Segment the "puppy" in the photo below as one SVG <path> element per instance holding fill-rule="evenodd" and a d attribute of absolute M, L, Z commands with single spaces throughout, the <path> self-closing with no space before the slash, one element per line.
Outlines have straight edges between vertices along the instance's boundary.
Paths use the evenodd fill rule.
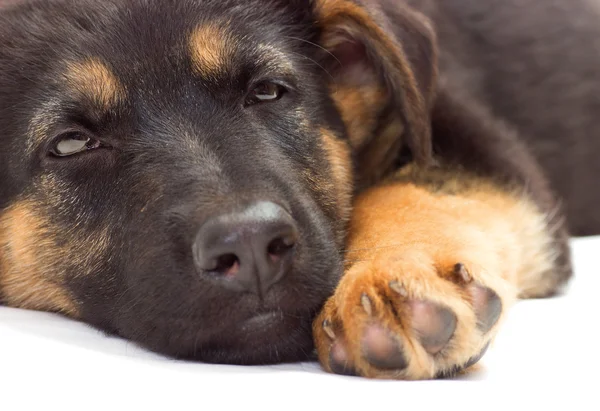
<path fill-rule="evenodd" d="M 517 297 L 551 296 L 571 275 L 565 213 L 536 160 L 540 159 L 565 202 L 566 214 L 575 234 L 600 230 L 597 193 L 590 189 L 593 167 L 593 110 L 600 82 L 593 69 L 600 67 L 600 56 L 588 52 L 597 39 L 593 4 L 578 0 L 530 1 L 529 13 L 520 12 L 517 1 L 277 0 L 53 0 L 9 4 L 0 14 L 0 299 L 10 306 L 61 313 L 166 355 L 209 362 L 251 364 L 309 359 L 314 346 L 326 371 L 382 378 L 419 379 L 450 375 L 477 362 L 497 332 L 505 313 Z M 562 29 L 561 44 L 552 40 Z"/>

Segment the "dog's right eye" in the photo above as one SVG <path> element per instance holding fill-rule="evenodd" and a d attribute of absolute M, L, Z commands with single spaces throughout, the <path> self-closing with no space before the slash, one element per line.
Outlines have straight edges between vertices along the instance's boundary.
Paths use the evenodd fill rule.
<path fill-rule="evenodd" d="M 51 154 L 56 157 L 66 157 L 102 147 L 101 142 L 84 134 L 79 132 L 69 132 L 63 134 L 56 138 L 50 150 Z"/>
<path fill-rule="evenodd" d="M 255 85 L 246 98 L 245 104 L 247 107 L 262 103 L 271 102 L 279 100 L 285 93 L 287 91 L 285 87 L 277 83 L 272 82 L 268 81 L 264 81 Z"/>

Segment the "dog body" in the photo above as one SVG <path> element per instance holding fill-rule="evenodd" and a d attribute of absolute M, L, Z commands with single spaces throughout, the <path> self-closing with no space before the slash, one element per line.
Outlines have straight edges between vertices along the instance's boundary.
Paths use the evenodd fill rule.
<path fill-rule="evenodd" d="M 429 17 L 435 28 L 439 48 L 440 86 L 464 101 L 489 121 L 499 122 L 496 127 L 513 134 L 526 143 L 536 161 L 540 164 L 563 203 L 571 233 L 575 235 L 590 235 L 600 233 L 599 192 L 596 188 L 596 177 L 600 172 L 598 136 L 594 131 L 599 104 L 600 81 L 598 71 L 600 64 L 600 2 L 593 0 L 562 1 L 558 0 L 543 1 L 495 0 L 477 1 L 416 1 L 408 3 Z"/>
<path fill-rule="evenodd" d="M 126 0 L 60 0 L 23 3 L 0 12 L 0 298 L 10 306 L 60 312 L 168 355 L 213 362 L 262 363 L 308 359 L 314 342 L 325 370 L 375 377 L 415 379 L 449 375 L 478 361 L 496 333 L 506 310 L 517 297 L 548 296 L 571 276 L 567 228 L 560 199 L 554 195 L 537 159 L 562 197 L 570 224 L 577 235 L 600 231 L 597 192 L 591 189 L 598 143 L 594 144 L 593 114 L 600 88 L 598 46 L 600 31 L 593 23 L 598 7 L 586 1 L 401 1 L 298 0 L 294 1 Z M 532 23 L 522 3 L 544 15 Z"/>

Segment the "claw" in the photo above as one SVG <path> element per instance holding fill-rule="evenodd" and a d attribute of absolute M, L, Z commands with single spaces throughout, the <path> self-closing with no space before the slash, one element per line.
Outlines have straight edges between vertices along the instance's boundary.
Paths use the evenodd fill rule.
<path fill-rule="evenodd" d="M 473 278 L 468 271 L 464 264 L 460 263 L 457 263 L 454 267 L 454 273 L 463 283 L 468 284 L 472 282 Z"/>
<path fill-rule="evenodd" d="M 408 293 L 404 286 L 402 285 L 397 281 L 393 281 L 389 283 L 390 288 L 395 292 L 406 299 L 408 297 Z"/>
<path fill-rule="evenodd" d="M 335 340 L 336 338 L 336 336 L 332 328 L 330 321 L 326 319 L 326 320 L 323 321 L 322 326 L 322 327 L 324 331 L 329 337 L 330 339 Z"/>
<path fill-rule="evenodd" d="M 371 316 L 373 311 L 372 308 L 372 304 L 367 294 L 363 293 L 361 297 L 361 303 L 363 308 L 367 314 L 367 315 Z"/>

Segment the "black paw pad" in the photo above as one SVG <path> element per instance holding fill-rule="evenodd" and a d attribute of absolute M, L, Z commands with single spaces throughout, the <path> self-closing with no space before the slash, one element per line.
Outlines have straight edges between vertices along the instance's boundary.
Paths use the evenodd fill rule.
<path fill-rule="evenodd" d="M 479 354 L 470 358 L 464 366 L 463 369 L 466 369 L 474 365 L 480 361 L 487 351 L 489 347 L 490 344 L 489 341 Z"/>
<path fill-rule="evenodd" d="M 497 293 L 486 287 L 476 286 L 471 288 L 471 293 L 473 301 L 473 306 L 477 317 L 479 329 L 483 332 L 486 333 L 496 324 L 499 319 L 502 312 L 502 303 Z"/>
<path fill-rule="evenodd" d="M 407 367 L 408 363 L 404 354 L 403 346 L 401 341 L 393 336 L 390 332 L 382 327 L 374 325 L 369 325 L 365 331 L 362 342 L 363 346 L 363 352 L 368 362 L 379 369 L 390 370 L 401 370 Z"/>
<path fill-rule="evenodd" d="M 341 341 L 335 341 L 330 350 L 329 359 L 330 367 L 332 372 L 339 375 L 356 376 L 357 374 L 352 366 L 348 363 L 348 355 L 346 349 Z"/>
<path fill-rule="evenodd" d="M 450 310 L 436 304 L 422 301 L 416 301 L 411 303 L 412 316 L 411 317 L 412 321 L 411 325 L 425 350 L 431 354 L 436 354 L 442 350 L 448 343 L 452 337 L 455 331 L 457 323 L 456 315 Z"/>
<path fill-rule="evenodd" d="M 487 343 L 480 353 L 474 356 L 467 361 L 468 362 L 461 366 L 455 366 L 445 370 L 440 371 L 434 378 L 451 378 L 455 376 L 459 373 L 465 370 L 479 362 L 488 350 L 490 343 Z"/>

